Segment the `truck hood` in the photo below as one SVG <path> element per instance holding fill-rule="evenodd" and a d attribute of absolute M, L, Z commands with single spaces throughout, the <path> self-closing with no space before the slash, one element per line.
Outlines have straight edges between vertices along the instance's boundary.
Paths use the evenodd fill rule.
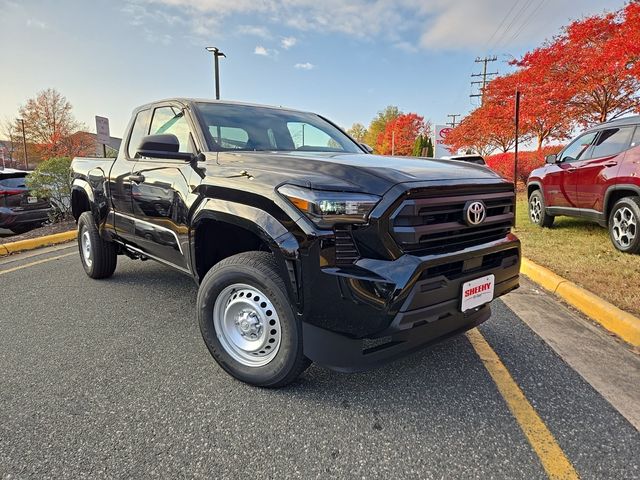
<path fill-rule="evenodd" d="M 500 176 L 486 167 L 461 161 L 386 156 L 366 154 L 302 152 L 241 152 L 235 153 L 225 152 L 218 154 L 217 161 L 222 166 L 238 169 L 264 183 L 271 183 L 275 186 L 282 183 L 289 183 L 316 189 L 354 191 L 366 192 L 381 195 L 398 183 L 434 181 L 483 180 L 503 180 Z"/>

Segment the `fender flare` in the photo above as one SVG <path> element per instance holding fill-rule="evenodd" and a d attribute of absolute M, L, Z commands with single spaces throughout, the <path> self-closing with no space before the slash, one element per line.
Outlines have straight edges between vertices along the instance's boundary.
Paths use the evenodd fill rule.
<path fill-rule="evenodd" d="M 531 185 L 537 187 L 542 193 L 544 197 L 544 190 L 540 181 L 535 180 L 527 183 L 527 194 Z"/>
<path fill-rule="evenodd" d="M 636 195 L 640 196 L 640 186 L 632 184 L 615 184 L 608 187 L 605 193 L 603 203 L 603 215 L 606 217 L 606 221 L 608 221 L 608 217 L 607 213 L 609 209 L 609 204 L 611 195 L 616 191 L 632 191 L 636 193 Z"/>
<path fill-rule="evenodd" d="M 98 213 L 95 201 L 95 196 L 90 184 L 86 180 L 79 178 L 75 178 L 72 183 L 71 194 L 72 210 L 73 208 L 73 201 L 75 192 L 80 192 L 81 195 L 85 195 L 89 203 L 90 210 L 98 224 Z"/>
<path fill-rule="evenodd" d="M 247 230 L 256 235 L 269 246 L 282 270 L 291 299 L 297 304 L 302 297 L 300 291 L 299 255 L 300 246 L 294 235 L 278 220 L 266 211 L 249 205 L 209 198 L 204 200 L 193 214 L 190 231 L 190 255 L 192 272 L 197 272 L 195 249 L 195 231 L 199 222 L 206 219 L 210 219 L 231 224 Z"/>

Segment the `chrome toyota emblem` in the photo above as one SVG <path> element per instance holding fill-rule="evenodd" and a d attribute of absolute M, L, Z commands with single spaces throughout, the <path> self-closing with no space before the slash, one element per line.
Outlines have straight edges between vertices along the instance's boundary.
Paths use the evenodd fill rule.
<path fill-rule="evenodd" d="M 472 201 L 467 204 L 465 208 L 465 220 L 468 226 L 476 226 L 480 224 L 485 220 L 486 216 L 486 209 L 484 204 L 480 201 Z"/>

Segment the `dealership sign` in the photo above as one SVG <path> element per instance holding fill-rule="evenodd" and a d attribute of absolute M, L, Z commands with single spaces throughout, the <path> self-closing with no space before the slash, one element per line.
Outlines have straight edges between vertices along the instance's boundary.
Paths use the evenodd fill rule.
<path fill-rule="evenodd" d="M 446 137 L 452 128 L 446 125 L 435 125 L 435 137 L 433 142 L 434 146 L 434 158 L 440 158 L 445 156 L 449 156 L 454 154 L 448 147 L 446 143 Z"/>

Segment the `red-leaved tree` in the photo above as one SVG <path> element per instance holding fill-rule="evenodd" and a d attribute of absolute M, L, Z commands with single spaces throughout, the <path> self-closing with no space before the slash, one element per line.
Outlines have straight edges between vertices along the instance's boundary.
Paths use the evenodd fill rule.
<path fill-rule="evenodd" d="M 544 73 L 544 77 L 540 79 L 540 87 L 560 102 L 565 101 L 569 116 L 576 123 L 584 126 L 603 122 L 640 109 L 640 81 L 638 74 L 640 54 L 638 45 L 631 42 L 638 39 L 640 24 L 640 15 L 637 2 L 632 2 L 618 12 L 596 15 L 572 22 L 553 40 L 527 54 L 516 64 L 522 68 Z"/>
<path fill-rule="evenodd" d="M 401 156 L 411 156 L 416 138 L 420 135 L 430 135 L 430 126 L 428 122 L 425 122 L 423 117 L 414 113 L 407 114 L 401 114 L 387 123 L 383 132 L 379 134 L 376 144 L 376 151 L 384 155 L 388 155 L 392 153 Z"/>

